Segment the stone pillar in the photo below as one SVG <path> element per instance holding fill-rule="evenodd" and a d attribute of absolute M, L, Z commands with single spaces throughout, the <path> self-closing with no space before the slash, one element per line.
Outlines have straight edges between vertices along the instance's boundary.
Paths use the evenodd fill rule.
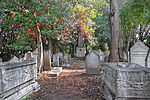
<path fill-rule="evenodd" d="M 84 58 L 86 53 L 86 48 L 83 47 L 83 36 L 81 36 L 80 32 L 78 35 L 78 47 L 76 49 L 76 57 L 80 58 Z"/>

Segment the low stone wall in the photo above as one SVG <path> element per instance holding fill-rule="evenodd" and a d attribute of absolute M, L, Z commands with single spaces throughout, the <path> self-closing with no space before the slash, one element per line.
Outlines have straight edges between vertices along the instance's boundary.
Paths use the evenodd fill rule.
<path fill-rule="evenodd" d="M 31 93 L 36 91 L 40 88 L 38 84 L 37 83 L 36 81 L 35 83 L 35 79 L 37 75 L 37 67 L 35 62 L 29 61 L 25 61 L 23 62 L 14 63 L 10 63 L 3 65 L 1 63 L 0 68 L 0 100 L 19 100 L 24 97 Z"/>
<path fill-rule="evenodd" d="M 142 100 L 150 100 L 150 68 L 146 68 L 141 66 L 137 64 L 121 63 L 104 63 L 102 67 L 102 76 L 101 93 L 102 91 L 104 95 L 106 99 L 107 100 Z"/>

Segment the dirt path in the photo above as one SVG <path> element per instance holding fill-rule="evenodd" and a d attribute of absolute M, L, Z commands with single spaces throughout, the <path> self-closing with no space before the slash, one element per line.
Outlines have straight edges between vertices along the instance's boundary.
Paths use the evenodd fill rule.
<path fill-rule="evenodd" d="M 103 100 L 101 99 L 100 98 L 101 94 L 98 92 L 98 88 L 97 87 L 100 83 L 100 75 L 86 75 L 85 72 L 85 67 L 84 62 L 78 61 L 77 62 L 73 62 L 69 68 L 67 68 L 63 69 L 63 72 L 57 77 L 48 77 L 46 74 L 42 74 L 44 75 L 38 79 L 37 80 L 41 87 L 41 89 L 32 96 L 32 100 Z"/>

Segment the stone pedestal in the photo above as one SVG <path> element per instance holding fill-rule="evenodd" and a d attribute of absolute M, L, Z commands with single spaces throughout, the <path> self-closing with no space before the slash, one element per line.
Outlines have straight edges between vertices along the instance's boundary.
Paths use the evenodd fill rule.
<path fill-rule="evenodd" d="M 77 47 L 76 50 L 76 57 L 80 58 L 84 58 L 86 53 L 86 48 L 81 47 Z"/>

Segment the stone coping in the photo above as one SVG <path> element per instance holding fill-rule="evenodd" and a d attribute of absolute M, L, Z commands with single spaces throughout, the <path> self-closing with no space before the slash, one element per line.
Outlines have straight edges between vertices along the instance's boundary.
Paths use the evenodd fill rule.
<path fill-rule="evenodd" d="M 113 70 L 120 71 L 134 72 L 139 72 L 143 71 L 146 72 L 150 72 L 150 68 L 141 66 L 137 64 L 133 63 L 121 62 L 107 62 L 102 65 L 105 66 Z M 136 67 L 131 67 L 135 65 L 136 65 Z"/>
<path fill-rule="evenodd" d="M 30 61 L 22 61 L 24 62 L 13 63 L 9 63 L 4 65 L 0 65 L 0 69 L 4 69 L 7 70 L 17 68 L 26 66 L 36 64 L 36 62 Z"/>

